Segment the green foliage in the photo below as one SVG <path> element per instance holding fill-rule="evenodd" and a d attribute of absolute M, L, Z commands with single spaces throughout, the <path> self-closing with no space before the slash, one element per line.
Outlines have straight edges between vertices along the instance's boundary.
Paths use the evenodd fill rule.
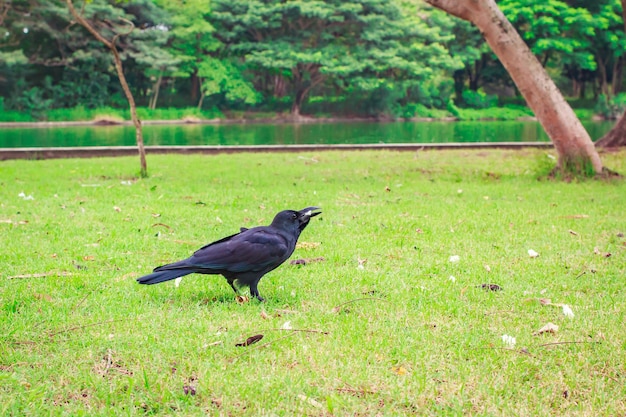
<path fill-rule="evenodd" d="M 199 63 L 197 75 L 202 80 L 201 89 L 202 93 L 208 96 L 218 94 L 222 94 L 229 103 L 234 103 L 240 101 L 249 104 L 255 104 L 260 101 L 260 95 L 255 91 L 253 86 L 244 78 L 240 69 L 233 63 L 208 56 Z"/>
<path fill-rule="evenodd" d="M 319 1 L 315 2 L 270 0 L 252 2 L 245 0 L 216 0 L 211 16 L 220 38 L 232 53 L 243 57 L 252 70 L 273 74 L 287 79 L 294 102 L 294 108 L 299 109 L 310 90 L 325 84 L 341 91 L 357 89 L 387 96 L 392 91 L 409 88 L 420 83 L 439 70 L 454 68 L 457 64 L 449 55 L 441 43 L 443 38 L 437 30 L 429 27 L 423 22 L 403 16 L 399 7 L 393 2 L 378 0 L 364 0 L 348 3 L 336 0 Z M 390 106 L 376 106 L 386 110 Z"/>
<path fill-rule="evenodd" d="M 575 63 L 579 68 L 591 70 L 595 69 L 595 60 L 591 49 L 592 45 L 591 39 L 595 36 L 596 31 L 593 17 L 589 11 L 583 8 L 575 8 L 560 0 L 550 0 L 539 3 L 532 0 L 503 0 L 498 5 L 506 16 L 513 24 L 543 64 L 546 65 L 549 59 L 559 59 L 566 63 Z"/>
<path fill-rule="evenodd" d="M 423 105 L 424 104 L 409 103 L 401 109 L 399 116 L 407 119 L 414 118 L 441 119 L 448 117 L 452 114 L 449 109 L 443 110 L 441 109 L 429 108 Z"/>
<path fill-rule="evenodd" d="M 459 108 L 457 117 L 461 120 L 514 120 L 524 118 L 533 117 L 534 115 L 528 107 L 515 105 L 505 105 L 507 106 L 484 109 L 479 109 Z"/>
<path fill-rule="evenodd" d="M 128 108 L 122 108 L 102 107 L 90 109 L 82 106 L 69 109 L 56 109 L 46 112 L 45 117 L 45 121 L 89 121 L 102 120 L 119 121 L 130 120 L 130 116 Z M 164 108 L 150 109 L 146 107 L 139 107 L 137 110 L 140 120 L 179 120 L 192 119 L 205 120 L 217 118 L 222 118 L 223 114 L 217 109 L 213 108 L 200 110 L 195 107 L 183 108 Z"/>
<path fill-rule="evenodd" d="M 199 109 L 194 107 L 186 108 L 158 108 L 153 110 L 151 109 L 142 107 L 137 109 L 140 119 L 149 120 L 179 120 L 192 119 L 205 120 L 219 118 L 223 117 L 222 113 L 217 108 Z"/>
<path fill-rule="evenodd" d="M 462 99 L 465 106 L 471 108 L 483 108 L 496 107 L 498 104 L 498 97 L 495 95 L 490 95 L 481 90 L 474 91 L 472 90 L 464 90 L 462 94 Z"/>
<path fill-rule="evenodd" d="M 344 114 L 401 116 L 413 113 L 412 103 L 435 109 L 445 110 L 454 96 L 456 105 L 487 108 L 493 105 L 489 99 L 471 92 L 486 86 L 495 91 L 509 91 L 513 84 L 474 26 L 415 0 L 360 0 L 354 3 L 337 0 L 213 0 L 138 0 L 128 1 L 94 0 L 86 2 L 81 13 L 109 40 L 115 36 L 130 86 L 138 105 L 156 105 L 156 92 L 160 90 L 159 105 L 168 106 L 220 108 L 282 112 L 288 107 L 286 97 L 297 111 L 310 95 L 326 97 L 329 107 Z M 0 93 L 7 111 L 34 112 L 39 119 L 49 110 L 82 106 L 87 109 L 126 106 L 109 51 L 79 25 L 72 22 L 63 0 L 19 0 L 5 3 L 0 30 L 4 35 L 0 48 Z M 560 1 L 503 0 L 498 4 L 561 86 L 577 94 L 599 90 L 609 98 L 619 92 L 626 45 L 620 0 L 564 2 Z M 334 114 L 318 102 L 306 112 Z M 611 105 L 599 103 L 603 114 L 612 114 Z M 135 26 L 131 33 L 128 20 Z"/>
<path fill-rule="evenodd" d="M 596 113 L 601 115 L 606 118 L 610 119 L 614 119 L 620 117 L 626 110 L 626 94 L 623 93 L 609 98 L 605 95 L 599 95 L 597 100 L 595 109 Z"/>
<path fill-rule="evenodd" d="M 596 114 L 594 110 L 593 109 L 585 108 L 573 108 L 574 112 L 579 120 L 592 120 Z"/>
<path fill-rule="evenodd" d="M 30 122 L 34 121 L 33 116 L 29 113 L 17 111 L 6 110 L 4 107 L 4 97 L 0 97 L 0 122 Z"/>

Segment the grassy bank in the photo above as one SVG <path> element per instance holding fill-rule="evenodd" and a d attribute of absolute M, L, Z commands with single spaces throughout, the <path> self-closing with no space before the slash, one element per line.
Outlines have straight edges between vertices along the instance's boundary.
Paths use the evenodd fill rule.
<path fill-rule="evenodd" d="M 412 106 L 395 116 L 387 116 L 392 118 L 407 119 L 453 119 L 465 121 L 478 120 L 515 120 L 533 117 L 532 111 L 526 106 L 509 104 L 504 106 L 480 109 L 467 109 L 455 108 L 448 110 L 428 108 L 422 105 Z M 216 109 L 208 110 L 199 110 L 195 108 L 160 108 L 152 110 L 141 106 L 138 110 L 138 117 L 145 121 L 187 121 L 221 119 L 240 121 L 269 120 L 284 120 L 290 114 L 268 111 L 232 111 L 222 112 Z M 50 110 L 39 116 L 29 113 L 10 111 L 0 111 L 0 122 L 45 122 L 90 121 L 120 122 L 130 120 L 129 109 L 108 107 L 89 109 L 81 107 L 70 109 L 58 109 Z M 577 115 L 582 120 L 590 119 L 595 115 L 592 109 L 574 109 Z M 325 119 L 331 118 L 335 119 L 345 117 L 340 114 L 324 113 L 305 114 L 310 117 Z"/>
<path fill-rule="evenodd" d="M 0 415 L 464 415 L 618 415 L 626 409 L 624 278 L 626 271 L 625 187 L 623 181 L 571 183 L 539 181 L 536 175 L 548 173 L 552 160 L 542 151 L 411 152 L 348 152 L 149 157 L 150 178 L 137 181 L 137 158 L 0 162 L 0 231 L 5 248 L 0 255 Z M 319 205 L 325 213 L 312 220 L 292 258 L 318 259 L 306 265 L 284 265 L 261 279 L 259 290 L 268 302 L 238 304 L 224 278 L 214 276 L 188 276 L 177 289 L 172 282 L 150 287 L 136 285 L 135 278 L 161 264 L 185 257 L 205 243 L 250 226 L 268 223 L 277 210 Z M 626 173 L 626 153 L 602 155 L 607 167 Z M 235 345 L 258 333 L 264 336 L 259 343 L 242 348 Z M 556 333 L 535 334 L 548 322 L 559 326 Z M 516 338 L 514 346 L 503 343 L 503 334 Z M 564 314 L 563 303 L 572 309 L 573 317 Z"/>

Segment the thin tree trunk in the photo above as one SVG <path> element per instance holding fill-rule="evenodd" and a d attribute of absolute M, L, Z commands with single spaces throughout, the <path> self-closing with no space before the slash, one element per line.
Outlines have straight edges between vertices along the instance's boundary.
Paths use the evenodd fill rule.
<path fill-rule="evenodd" d="M 160 88 L 160 84 L 161 86 L 163 76 L 163 72 L 161 71 L 155 84 L 154 89 L 154 93 L 152 98 L 150 102 L 150 106 L 149 106 L 152 110 L 156 109 L 156 104 L 158 99 Z"/>
<path fill-rule="evenodd" d="M 110 42 L 105 38 L 80 14 L 76 10 L 73 4 L 72 0 L 66 0 L 67 5 L 70 12 L 77 22 L 93 35 L 99 41 L 105 45 L 113 54 L 115 66 L 121 86 L 126 96 L 130 108 L 131 118 L 135 127 L 136 137 L 136 141 L 140 158 L 140 173 L 141 177 L 147 177 L 147 167 L 145 149 L 143 139 L 141 123 L 137 115 L 135 102 L 125 77 L 123 70 L 122 62 L 116 47 L 115 43 L 120 34 L 116 34 Z M 131 33 L 134 28 L 131 21 L 131 30 L 125 34 Z"/>
<path fill-rule="evenodd" d="M 198 103 L 198 107 L 196 108 L 200 111 L 202 108 L 204 99 L 205 99 L 206 94 L 205 92 L 201 90 L 200 93 L 200 97 Z M 200 83 L 202 82 L 200 78 Z"/>
<path fill-rule="evenodd" d="M 430 4 L 460 18 L 470 21 L 480 30 L 488 44 L 507 70 L 519 90 L 551 139 L 559 155 L 558 166 L 560 170 L 581 173 L 590 168 L 596 173 L 603 173 L 603 164 L 588 134 L 552 80 L 512 25 L 498 7 L 494 0 L 425 0 Z"/>
<path fill-rule="evenodd" d="M 201 85 L 201 81 L 197 75 L 197 69 L 195 69 L 193 73 L 192 73 L 190 77 L 191 81 L 190 90 L 190 98 L 191 102 L 195 102 L 198 98 L 199 92 L 200 94 Z"/>

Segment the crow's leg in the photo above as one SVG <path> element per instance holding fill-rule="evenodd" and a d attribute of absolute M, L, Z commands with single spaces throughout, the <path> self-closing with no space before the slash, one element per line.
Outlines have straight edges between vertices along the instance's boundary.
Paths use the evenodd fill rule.
<path fill-rule="evenodd" d="M 229 279 L 228 282 L 231 287 L 237 295 L 239 294 L 239 290 L 235 287 L 234 282 L 235 281 L 234 279 L 232 280 Z"/>
<path fill-rule="evenodd" d="M 250 292 L 251 296 L 257 298 L 260 302 L 264 302 L 266 300 L 262 297 L 261 297 L 257 288 L 258 281 L 255 281 L 250 284 Z"/>

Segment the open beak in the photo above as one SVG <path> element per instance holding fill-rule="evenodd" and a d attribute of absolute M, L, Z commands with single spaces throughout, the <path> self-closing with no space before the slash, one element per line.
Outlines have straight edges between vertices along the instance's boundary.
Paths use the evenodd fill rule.
<path fill-rule="evenodd" d="M 310 218 L 311 218 L 318 215 L 322 213 L 320 208 L 318 207 L 312 206 L 314 207 L 308 207 L 299 211 L 298 213 L 299 215 L 300 226 L 300 230 L 302 230 L 308 225 Z"/>

